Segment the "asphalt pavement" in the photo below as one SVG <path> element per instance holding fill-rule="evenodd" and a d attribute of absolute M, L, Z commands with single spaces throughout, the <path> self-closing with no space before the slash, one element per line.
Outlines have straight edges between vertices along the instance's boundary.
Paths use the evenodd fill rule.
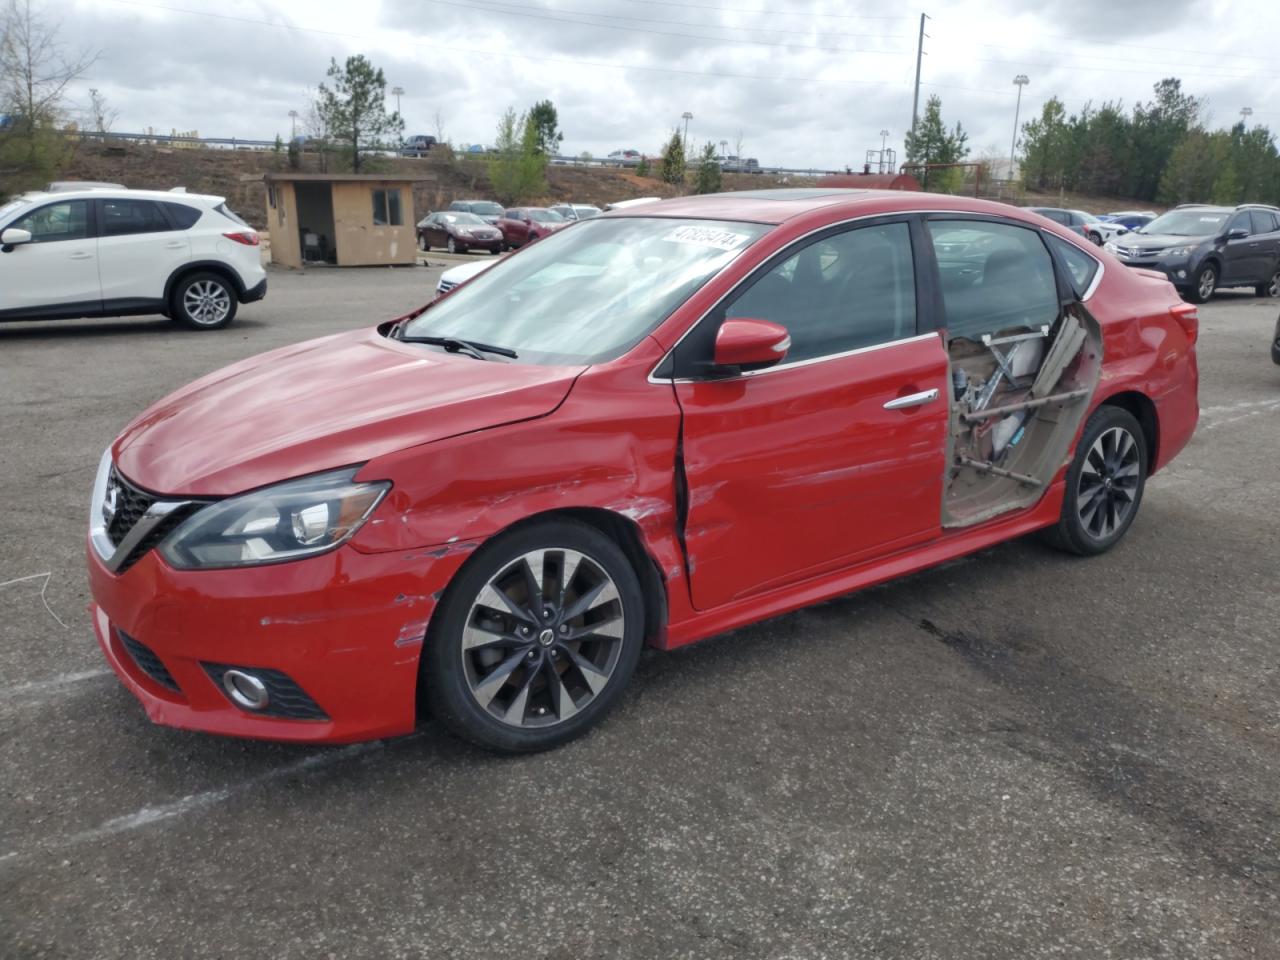
<path fill-rule="evenodd" d="M 1280 956 L 1280 372 L 1267 353 L 1278 304 L 1228 293 L 1201 310 L 1201 425 L 1190 447 L 1149 485 L 1136 526 L 1111 554 L 1083 561 L 1023 539 L 885 586 L 705 641 L 674 654 L 646 653 L 621 708 L 590 736 L 550 754 L 511 759 L 478 752 L 429 725 L 410 738 L 342 748 L 286 747 L 156 728 L 106 668 L 92 637 L 82 551 L 90 487 L 101 450 L 138 410 L 193 378 L 249 354 L 398 315 L 429 298 L 438 268 L 271 272 L 269 295 L 221 333 L 184 333 L 159 318 L 0 326 L 0 896 L 0 958 L 371 957 L 384 958 L 888 958 L 980 960 L 1047 958 L 1272 958 Z"/>

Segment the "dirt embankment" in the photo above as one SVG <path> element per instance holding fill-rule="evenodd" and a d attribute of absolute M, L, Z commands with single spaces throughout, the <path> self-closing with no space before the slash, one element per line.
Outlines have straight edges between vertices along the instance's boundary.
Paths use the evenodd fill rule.
<path fill-rule="evenodd" d="M 107 181 L 138 189 L 169 189 L 180 185 L 193 192 L 225 196 L 232 207 L 259 229 L 264 225 L 264 190 L 261 182 L 241 179 L 290 169 L 284 152 L 249 150 L 183 148 L 155 145 L 108 145 L 80 143 L 60 175 L 59 179 Z M 436 179 L 415 186 L 415 217 L 445 206 L 454 199 L 489 199 L 493 194 L 485 161 L 463 157 L 451 159 L 442 153 L 421 159 L 377 157 L 370 160 L 367 172 L 409 175 L 429 175 Z M 632 170 L 551 164 L 547 169 L 548 193 L 530 202 L 544 204 L 565 201 L 599 205 L 640 196 L 673 196 L 688 192 L 654 178 L 639 177 Z M 754 189 L 778 185 L 807 186 L 813 181 L 762 175 L 728 174 L 723 177 L 723 190 Z M 304 153 L 301 170 L 312 173 L 319 169 L 319 156 Z"/>

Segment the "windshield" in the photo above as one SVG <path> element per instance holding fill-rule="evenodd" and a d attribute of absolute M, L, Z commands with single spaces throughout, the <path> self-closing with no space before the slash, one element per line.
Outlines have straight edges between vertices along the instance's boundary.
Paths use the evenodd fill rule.
<path fill-rule="evenodd" d="M 708 280 L 769 229 L 766 225 L 735 222 L 646 218 L 597 218 L 551 235 L 497 265 L 434 304 L 402 330 L 403 337 L 450 336 L 510 348 L 518 353 L 520 363 L 579 364 L 603 362 L 619 355 L 649 333 Z"/>
<path fill-rule="evenodd" d="M 0 205 L 0 223 L 3 223 L 9 215 L 26 206 L 28 202 L 24 199 L 20 198 L 11 201 L 6 204 Z"/>
<path fill-rule="evenodd" d="M 532 220 L 540 222 L 564 222 L 565 218 L 555 211 L 547 210 L 532 209 L 528 211 L 528 215 Z"/>
<path fill-rule="evenodd" d="M 578 218 L 587 218 L 595 216 L 599 214 L 600 210 L 593 206 L 577 206 L 572 209 Z"/>
<path fill-rule="evenodd" d="M 502 216 L 503 212 L 503 208 L 498 204 L 493 202 L 479 202 L 471 204 L 472 212 L 481 216 Z"/>
<path fill-rule="evenodd" d="M 1193 210 L 1175 210 L 1162 215 L 1149 223 L 1141 231 L 1147 234 L 1161 234 L 1177 236 L 1206 236 L 1215 234 L 1221 230 L 1229 215 L 1229 211 Z"/>
<path fill-rule="evenodd" d="M 471 213 L 449 213 L 444 215 L 448 222 L 464 225 L 487 225 L 483 219 L 475 214 Z"/>

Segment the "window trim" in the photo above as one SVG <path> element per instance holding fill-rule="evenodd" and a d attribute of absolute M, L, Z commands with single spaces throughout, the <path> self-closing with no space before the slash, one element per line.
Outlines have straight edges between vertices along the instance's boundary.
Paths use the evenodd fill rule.
<path fill-rule="evenodd" d="M 919 245 L 920 235 L 916 225 L 923 220 L 919 211 L 866 215 L 822 226 L 797 238 L 758 264 L 723 295 L 687 329 L 649 374 L 650 382 L 671 383 L 705 382 L 712 380 L 720 382 L 786 370 L 849 356 L 934 335 L 938 329 L 933 325 L 935 302 L 921 278 L 925 270 Z M 681 363 L 676 354 L 685 341 L 706 325 L 712 325 L 712 319 L 726 308 L 727 304 L 778 266 L 795 256 L 801 251 L 832 236 L 857 229 L 901 222 L 908 227 L 914 274 L 916 317 L 915 332 L 909 337 L 794 361 L 786 361 L 761 369 L 714 377 L 681 375 Z M 673 376 L 653 378 L 668 362 Z M 715 328 L 725 319 L 722 315 Z"/>
<path fill-rule="evenodd" d="M 371 218 L 373 227 L 399 228 L 404 226 L 404 216 L 402 190 L 398 187 L 383 186 L 371 188 Z M 400 223 L 393 222 L 391 194 L 396 194 L 395 205 Z M 382 210 L 384 216 L 382 222 L 378 222 L 378 198 L 381 193 L 383 201 Z"/>

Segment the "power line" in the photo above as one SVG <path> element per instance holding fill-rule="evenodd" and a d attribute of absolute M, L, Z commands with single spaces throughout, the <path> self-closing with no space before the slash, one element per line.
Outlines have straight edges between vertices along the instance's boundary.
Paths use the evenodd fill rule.
<path fill-rule="evenodd" d="M 509 5 L 499 3 L 494 0 L 478 0 L 487 6 L 479 6 L 454 0 L 421 0 L 427 3 L 478 12 L 495 13 L 502 15 L 553 22 L 567 23 L 617 31 L 667 36 L 732 46 L 750 45 L 754 46 L 808 50 L 817 50 L 834 53 L 876 53 L 889 56 L 898 52 L 891 51 L 879 51 L 833 46 L 829 47 L 813 44 L 776 43 L 763 40 L 716 38 L 703 35 L 593 22 L 545 14 L 529 13 L 526 8 L 511 9 Z M 885 39 L 896 35 L 867 35 L 852 35 L 866 38 Z"/>
<path fill-rule="evenodd" d="M 887 21 L 910 21 L 915 19 L 911 16 L 871 16 L 791 10 L 774 10 L 755 8 L 744 8 L 686 3 L 681 0 L 632 0 L 630 2 L 683 8 L 773 16 L 782 16 L 852 20 Z"/>

